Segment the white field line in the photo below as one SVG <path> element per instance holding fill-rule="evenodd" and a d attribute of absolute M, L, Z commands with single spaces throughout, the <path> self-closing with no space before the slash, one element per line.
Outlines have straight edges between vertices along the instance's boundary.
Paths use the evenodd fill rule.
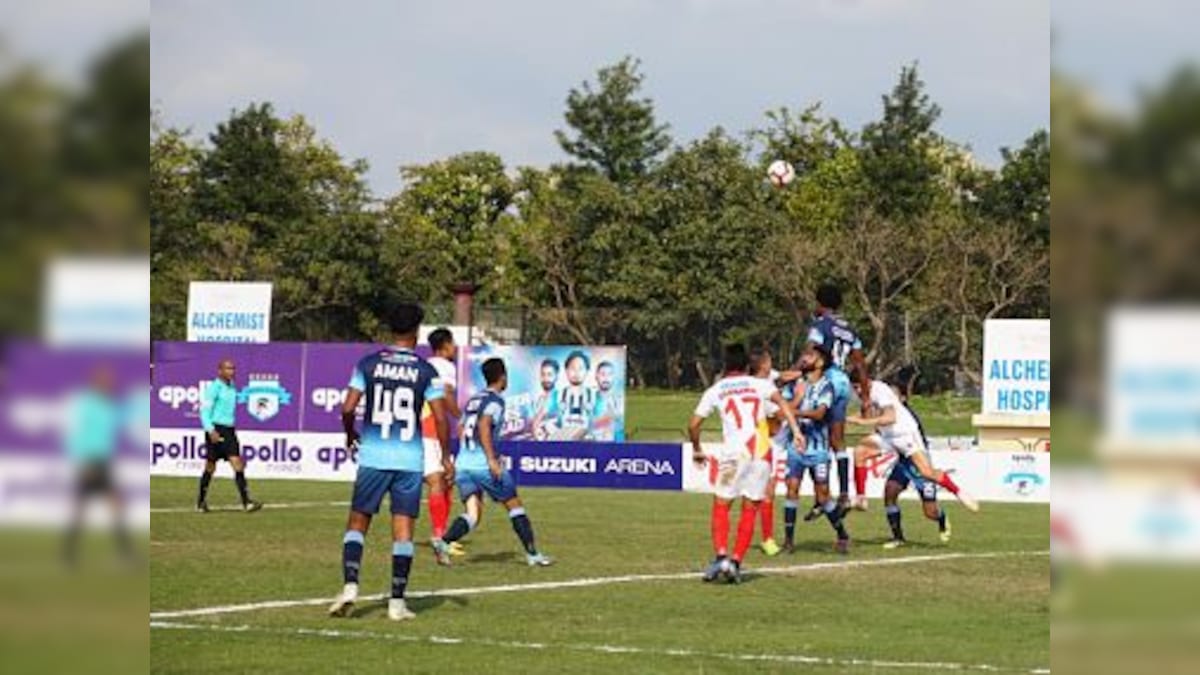
<path fill-rule="evenodd" d="M 600 644 L 533 642 L 498 640 L 480 637 L 464 638 L 437 636 L 420 636 L 359 630 L 321 629 L 295 627 L 277 628 L 243 625 L 193 624 L 151 620 L 150 629 L 247 633 L 275 636 L 356 639 L 439 645 L 465 645 L 522 650 L 556 650 L 608 654 L 628 654 L 656 657 L 677 657 L 750 662 L 760 662 L 882 669 L 915 669 L 923 671 L 958 671 L 1027 673 L 1041 675 L 1050 674 L 1050 669 L 1028 669 L 1004 667 L 987 664 L 973 664 L 949 662 L 915 662 L 858 658 L 842 658 L 789 654 L 712 652 L 683 648 L 661 648 Z"/>
<path fill-rule="evenodd" d="M 599 577 L 507 585 L 455 588 L 427 591 L 412 591 L 406 595 L 411 598 L 468 596 L 500 593 L 575 588 L 650 581 L 667 581 L 697 579 L 702 575 L 699 571 L 682 573 L 646 574 Z M 955 553 L 858 560 L 844 560 L 784 566 L 753 568 L 747 570 L 747 576 L 762 575 L 785 575 L 815 571 L 907 565 L 915 563 L 1014 557 L 1048 556 L 1049 550 L 973 553 Z M 327 597 L 292 600 L 274 600 L 240 604 L 215 606 L 192 609 L 150 612 L 150 620 L 158 620 L 227 614 L 261 610 L 322 605 L 333 601 L 332 595 Z M 379 594 L 359 598 L 366 601 L 383 600 L 387 594 Z"/>
<path fill-rule="evenodd" d="M 291 509 L 296 509 L 326 507 L 348 507 L 350 503 L 346 501 L 315 501 L 311 502 L 269 503 L 265 503 L 262 510 Z M 150 508 L 150 514 L 164 514 L 195 513 L 196 509 L 192 507 L 171 507 L 169 508 Z M 215 507 L 209 509 L 214 512 L 242 512 L 242 506 L 225 506 Z"/>

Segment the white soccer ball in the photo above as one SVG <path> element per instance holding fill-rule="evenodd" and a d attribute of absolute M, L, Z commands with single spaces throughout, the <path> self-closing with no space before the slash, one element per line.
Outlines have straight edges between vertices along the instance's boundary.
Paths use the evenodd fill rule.
<path fill-rule="evenodd" d="M 795 177 L 795 171 L 793 166 L 788 162 L 784 160 L 775 160 L 768 166 L 768 177 L 771 183 L 776 187 L 782 187 L 790 183 Z"/>

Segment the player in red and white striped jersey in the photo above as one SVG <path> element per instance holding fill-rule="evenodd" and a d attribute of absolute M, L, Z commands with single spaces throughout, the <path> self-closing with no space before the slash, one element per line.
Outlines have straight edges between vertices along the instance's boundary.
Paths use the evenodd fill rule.
<path fill-rule="evenodd" d="M 723 376 L 704 393 L 689 423 L 689 434 L 693 449 L 693 461 L 701 465 L 709 461 L 716 464 L 717 474 L 711 518 L 712 537 L 715 557 L 704 575 L 704 581 L 713 581 L 723 575 L 732 583 L 739 583 L 741 563 L 752 539 L 759 506 L 765 492 L 771 469 L 765 458 L 770 450 L 766 417 L 767 402 L 771 402 L 782 411 L 794 434 L 801 434 L 794 415 L 771 382 L 748 374 L 748 356 L 744 346 L 739 344 L 725 348 Z M 703 420 L 714 412 L 720 412 L 724 441 L 707 454 L 699 441 Z M 740 496 L 743 501 L 733 556 L 728 553 L 730 510 L 732 501 Z"/>

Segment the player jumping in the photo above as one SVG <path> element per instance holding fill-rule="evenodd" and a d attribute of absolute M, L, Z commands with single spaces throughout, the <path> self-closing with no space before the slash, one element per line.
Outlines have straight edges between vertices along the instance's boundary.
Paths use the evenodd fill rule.
<path fill-rule="evenodd" d="M 471 532 L 480 522 L 482 511 L 482 494 L 486 493 L 491 499 L 505 505 L 513 528 L 526 552 L 528 566 L 549 566 L 553 561 L 538 550 L 535 544 L 533 528 L 520 499 L 512 476 L 503 466 L 494 445 L 495 433 L 503 424 L 505 403 L 500 394 L 507 388 L 507 375 L 504 363 L 500 358 L 490 358 L 481 365 L 488 388 L 469 399 L 465 407 L 460 439 L 461 445 L 456 463 L 457 483 L 466 512 L 456 518 L 443 539 L 434 541 L 434 550 L 438 564 L 450 565 L 449 546 Z"/>
<path fill-rule="evenodd" d="M 810 343 L 802 358 L 801 365 L 805 373 L 805 387 L 796 415 L 802 419 L 801 428 L 804 437 L 794 436 L 788 450 L 787 499 L 785 506 L 785 541 L 783 549 L 788 553 L 794 552 L 794 538 L 800 487 L 805 473 L 810 474 L 814 487 L 814 496 L 821 513 L 827 517 L 836 535 L 835 550 L 845 555 L 849 550 L 849 536 L 844 525 L 844 512 L 833 500 L 829 488 L 831 410 L 834 402 L 834 387 L 828 375 L 832 357 L 823 344 Z"/>
<path fill-rule="evenodd" d="M 704 393 L 690 421 L 688 429 L 695 463 L 716 462 L 717 472 L 711 518 L 711 531 L 715 557 L 703 576 L 705 582 L 713 581 L 723 575 L 732 583 L 739 583 L 741 564 L 752 540 L 759 504 L 762 499 L 772 469 L 765 460 L 769 448 L 766 419 L 766 404 L 769 400 L 781 409 L 793 433 L 799 434 L 795 417 L 773 384 L 764 379 L 747 375 L 748 357 L 744 346 L 735 344 L 725 348 L 723 376 Z M 724 441 L 711 457 L 705 454 L 700 442 L 700 433 L 704 418 L 719 410 L 721 415 Z M 743 499 L 733 557 L 728 556 L 729 515 L 732 501 L 740 495 Z"/>
<path fill-rule="evenodd" d="M 418 305 L 402 304 L 389 309 L 384 317 L 394 336 L 394 346 L 373 352 L 359 360 L 353 371 L 341 415 L 348 448 L 358 447 L 358 467 L 343 545 L 342 561 L 344 588 L 329 610 L 331 617 L 349 617 L 358 596 L 359 576 L 366 533 L 385 496 L 389 494 L 392 517 L 392 571 L 388 618 L 397 621 L 415 618 L 404 599 L 413 558 L 413 524 L 419 513 L 424 464 L 424 451 L 418 417 L 426 402 L 430 404 L 441 449 L 449 448 L 447 408 L 440 378 L 435 368 L 413 351 L 424 312 Z M 362 436 L 355 430 L 356 407 L 365 396 L 365 414 Z M 444 453 L 440 459 L 447 479 L 453 480 L 453 465 Z"/>
<path fill-rule="evenodd" d="M 875 432 L 863 439 L 856 451 L 856 465 L 861 465 L 863 470 L 856 472 L 856 483 L 861 482 L 860 489 L 866 486 L 865 458 L 895 453 L 899 459 L 907 459 L 920 477 L 950 491 L 969 511 L 978 512 L 979 504 L 955 483 L 946 472 L 933 468 L 917 421 L 892 388 L 884 382 L 876 380 L 870 383 L 869 397 L 864 400 L 864 408 L 868 408 L 873 416 L 848 416 L 849 423 L 876 428 Z"/>

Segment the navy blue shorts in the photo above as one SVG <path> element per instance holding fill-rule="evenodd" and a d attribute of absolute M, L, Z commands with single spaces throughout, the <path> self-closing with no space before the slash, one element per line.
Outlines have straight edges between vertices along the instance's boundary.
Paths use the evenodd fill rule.
<path fill-rule="evenodd" d="M 459 486 L 460 500 L 465 501 L 474 494 L 485 493 L 493 500 L 497 502 L 504 502 L 517 497 L 517 487 L 509 471 L 503 471 L 500 479 L 496 480 L 488 470 L 460 470 L 455 473 L 455 483 Z"/>
<path fill-rule="evenodd" d="M 391 511 L 392 515 L 405 515 L 415 518 L 419 515 L 423 480 L 422 472 L 418 471 L 386 470 L 360 466 L 357 472 L 354 488 L 351 507 L 353 511 L 368 514 L 377 514 L 385 494 L 390 494 Z"/>
<path fill-rule="evenodd" d="M 895 462 L 887 481 L 899 483 L 902 492 L 911 483 L 923 502 L 937 501 L 937 484 L 922 477 L 917 469 L 910 460 L 902 457 Z"/>

